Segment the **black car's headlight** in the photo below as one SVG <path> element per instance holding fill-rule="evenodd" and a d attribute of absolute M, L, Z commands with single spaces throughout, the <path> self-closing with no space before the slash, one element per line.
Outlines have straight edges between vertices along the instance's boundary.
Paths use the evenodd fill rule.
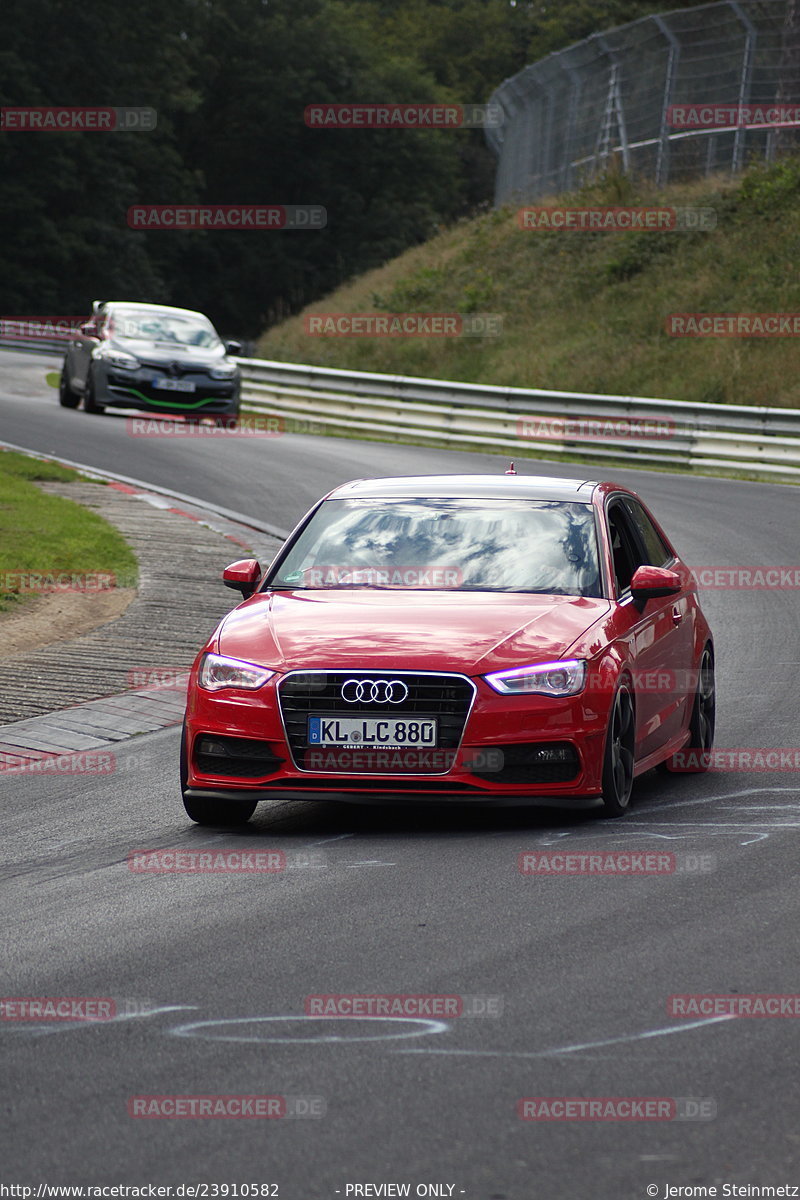
<path fill-rule="evenodd" d="M 261 687 L 276 673 L 258 665 L 208 652 L 203 658 L 198 677 L 198 685 L 207 690 L 214 691 L 226 688 L 237 688 L 249 690 L 255 690 Z"/>
<path fill-rule="evenodd" d="M 586 675 L 586 663 L 582 660 L 573 659 L 561 661 L 539 664 L 492 673 L 484 677 L 491 687 L 499 693 L 510 695 L 537 694 L 554 697 L 564 697 L 578 694 L 584 687 Z"/>
<path fill-rule="evenodd" d="M 92 357 L 106 362 L 111 366 L 123 369 L 134 370 L 140 367 L 140 362 L 134 355 L 127 352 L 108 347 L 100 346 L 92 352 Z"/>

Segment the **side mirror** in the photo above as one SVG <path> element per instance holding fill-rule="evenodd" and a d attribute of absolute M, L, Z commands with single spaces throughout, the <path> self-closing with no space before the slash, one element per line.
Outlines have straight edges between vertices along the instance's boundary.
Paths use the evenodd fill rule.
<path fill-rule="evenodd" d="M 96 329 L 91 322 L 85 322 L 79 326 L 79 332 L 85 336 L 96 337 Z"/>
<path fill-rule="evenodd" d="M 643 604 L 651 599 L 669 596 L 678 593 L 682 590 L 681 579 L 677 573 L 669 569 L 647 565 L 643 565 L 636 569 L 632 579 L 630 589 L 633 598 Z"/>
<path fill-rule="evenodd" d="M 225 585 L 241 592 L 243 599 L 248 599 L 255 591 L 262 572 L 258 560 L 250 558 L 251 559 L 238 560 L 225 568 L 222 578 Z"/>
<path fill-rule="evenodd" d="M 242 351 L 242 344 L 236 340 L 226 341 L 225 345 L 226 353 L 232 355 L 240 355 Z"/>

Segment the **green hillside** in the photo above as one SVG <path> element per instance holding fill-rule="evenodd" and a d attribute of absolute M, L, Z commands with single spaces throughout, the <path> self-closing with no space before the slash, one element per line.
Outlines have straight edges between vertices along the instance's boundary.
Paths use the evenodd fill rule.
<path fill-rule="evenodd" d="M 270 328 L 258 342 L 257 354 L 268 358 L 357 369 L 507 385 L 647 396 L 722 403 L 800 406 L 800 337 L 750 337 L 676 338 L 665 332 L 668 313 L 800 312 L 800 158 L 786 158 L 771 167 L 756 166 L 734 181 L 725 176 L 658 190 L 616 175 L 570 196 L 541 202 L 580 205 L 662 204 L 714 208 L 717 225 L 711 232 L 612 232 L 520 230 L 514 209 L 487 212 L 439 232 L 432 240 L 349 282 L 299 315 Z M 340 338 L 306 334 L 303 316 L 312 313 L 373 313 L 377 312 L 499 313 L 503 316 L 502 335 L 487 337 L 434 338 L 418 337 Z"/>

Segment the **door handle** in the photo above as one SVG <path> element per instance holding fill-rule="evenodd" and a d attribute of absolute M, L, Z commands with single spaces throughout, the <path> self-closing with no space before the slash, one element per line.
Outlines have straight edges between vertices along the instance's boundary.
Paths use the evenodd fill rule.
<path fill-rule="evenodd" d="M 674 605 L 672 608 L 672 620 L 674 625 L 679 625 L 683 618 L 683 613 L 678 605 Z"/>

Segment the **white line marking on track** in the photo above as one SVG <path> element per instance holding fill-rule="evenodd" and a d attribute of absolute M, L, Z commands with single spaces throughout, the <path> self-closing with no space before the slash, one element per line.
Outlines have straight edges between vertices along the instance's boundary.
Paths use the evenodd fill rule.
<path fill-rule="evenodd" d="M 753 811 L 758 812 L 775 810 L 784 812 L 794 809 L 800 810 L 800 804 L 764 805 L 724 805 L 724 811 Z"/>
<path fill-rule="evenodd" d="M 447 1055 L 456 1056 L 531 1058 L 564 1055 L 609 1046 L 662 1037 L 685 1032 L 693 1029 L 726 1021 L 739 1019 L 731 1014 L 718 1016 L 649 1031 L 590 1042 L 581 1043 L 531 1052 L 440 1049 L 400 1050 L 394 1053 Z"/>
<path fill-rule="evenodd" d="M 727 822 L 683 821 L 678 823 L 666 822 L 657 822 L 657 824 L 668 825 L 676 827 L 695 827 L 700 829 L 717 828 L 729 830 L 742 829 L 747 830 L 755 826 L 764 825 L 770 828 L 800 828 L 800 822 L 758 821 L 731 820 Z M 626 824 L 632 825 L 637 824 L 648 826 L 648 822 L 636 822 L 629 819 Z"/>
<path fill-rule="evenodd" d="M 354 863 L 347 864 L 347 869 L 355 869 L 366 866 L 372 866 L 393 867 L 397 865 L 396 863 L 386 862 L 379 860 L 365 860 Z"/>
<path fill-rule="evenodd" d="M 353 1017 L 320 1017 L 303 1014 L 240 1018 L 195 1022 L 173 1028 L 167 1031 L 174 1036 L 191 1038 L 198 1037 L 213 1041 L 247 1043 L 310 1044 L 360 1042 L 410 1038 L 441 1033 L 449 1029 L 448 1023 L 430 1019 L 375 1016 Z M 217 1026 L 244 1025 L 280 1022 L 322 1022 L 330 1026 L 332 1022 L 358 1024 L 367 1021 L 404 1025 L 423 1026 L 406 1032 L 386 1032 L 367 1036 L 275 1037 L 222 1036 L 196 1032 L 199 1030 Z"/>
<path fill-rule="evenodd" d="M 122 1013 L 112 1018 L 80 1021 L 39 1023 L 26 1024 L 4 1030 L 12 1034 L 27 1034 L 34 1037 L 67 1032 L 71 1032 L 88 1027 L 107 1026 L 118 1024 L 123 1022 L 147 1018 L 156 1015 L 184 1011 L 196 1011 L 199 1006 L 195 1005 L 172 1005 L 159 1007 L 140 1012 Z"/>
<path fill-rule="evenodd" d="M 719 795 L 713 794 L 682 801 L 665 801 L 657 806 L 669 810 L 700 804 L 706 804 L 722 800 L 735 799 L 744 796 L 751 796 L 764 793 L 773 794 L 780 792 L 790 792 L 797 795 L 798 787 L 774 787 L 751 788 Z"/>

